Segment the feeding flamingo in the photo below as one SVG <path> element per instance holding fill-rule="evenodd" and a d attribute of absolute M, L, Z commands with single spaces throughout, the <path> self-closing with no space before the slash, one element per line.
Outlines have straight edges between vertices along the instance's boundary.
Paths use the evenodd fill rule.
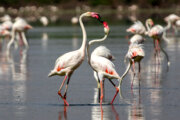
<path fill-rule="evenodd" d="M 12 27 L 12 34 L 11 39 L 7 46 L 8 52 L 10 48 L 12 43 L 15 41 L 15 37 L 16 33 L 19 33 L 19 35 L 27 49 L 29 46 L 27 40 L 25 36 L 25 33 L 23 33 L 27 30 L 32 28 L 32 26 L 27 23 L 24 19 L 20 18 L 16 18 L 15 22 Z"/>
<path fill-rule="evenodd" d="M 138 34 L 133 35 L 130 39 L 129 44 L 140 44 L 144 43 L 145 40 L 144 37 Z"/>
<path fill-rule="evenodd" d="M 144 50 L 143 49 L 142 44 L 138 44 L 134 43 L 135 44 L 131 44 L 129 47 L 129 49 L 125 57 L 125 59 L 128 59 L 129 61 L 130 67 L 132 64 L 133 68 L 134 76 L 135 74 L 135 62 L 138 62 L 139 68 L 139 76 L 140 74 L 141 68 L 141 64 L 140 63 L 143 58 L 144 58 L 145 54 Z M 132 80 L 131 87 L 132 89 L 133 86 L 133 82 Z"/>
<path fill-rule="evenodd" d="M 92 53 L 90 57 L 89 49 L 90 45 L 92 45 L 94 43 L 104 41 L 107 37 L 109 32 L 109 28 L 107 24 L 107 22 L 103 22 L 105 34 L 103 38 L 101 39 L 92 40 L 88 43 L 87 50 L 88 62 L 94 71 L 98 72 L 97 73 L 98 78 L 100 81 L 101 94 L 100 101 L 100 105 L 102 105 L 103 97 L 103 83 L 105 78 L 109 79 L 109 80 L 116 89 L 116 92 L 111 102 L 112 105 L 120 89 L 121 83 L 122 85 L 122 80 L 125 76 L 130 67 L 127 67 L 127 68 L 125 72 L 122 76 L 122 77 L 119 76 L 115 69 L 115 67 L 113 63 L 108 59 L 104 57 L 93 54 Z M 118 79 L 119 81 L 119 86 L 117 87 L 113 82 L 111 79 Z"/>
<path fill-rule="evenodd" d="M 91 56 L 94 55 L 95 55 L 99 56 L 104 57 L 112 61 L 116 58 L 112 55 L 110 50 L 104 46 L 100 46 L 98 47 L 92 52 Z M 98 78 L 97 74 L 94 70 L 94 77 L 97 82 L 97 88 L 100 88 L 100 82 Z"/>
<path fill-rule="evenodd" d="M 178 20 L 180 20 L 180 17 L 175 14 L 171 14 L 164 18 L 164 20 L 168 23 L 169 21 L 171 25 L 175 32 L 176 33 L 177 33 L 177 29 L 176 22 Z M 168 30 L 170 28 L 169 26 Z"/>
<path fill-rule="evenodd" d="M 71 76 L 76 69 L 80 66 L 84 59 L 85 55 L 86 44 L 87 38 L 86 31 L 83 23 L 82 20 L 83 17 L 92 17 L 98 19 L 100 22 L 101 20 L 99 14 L 98 14 L 94 12 L 85 12 L 87 13 L 83 13 L 79 18 L 79 22 L 82 30 L 83 38 L 83 39 L 81 47 L 77 50 L 70 52 L 64 54 L 57 59 L 55 63 L 54 69 L 50 72 L 48 76 L 50 77 L 51 76 L 57 75 L 61 76 L 65 76 L 65 77 L 58 91 L 59 96 L 63 99 L 65 105 L 69 105 L 67 101 L 66 102 L 66 97 L 68 86 Z M 68 78 L 66 85 L 65 91 L 63 96 L 62 97 L 61 90 L 62 88 L 67 78 Z"/>

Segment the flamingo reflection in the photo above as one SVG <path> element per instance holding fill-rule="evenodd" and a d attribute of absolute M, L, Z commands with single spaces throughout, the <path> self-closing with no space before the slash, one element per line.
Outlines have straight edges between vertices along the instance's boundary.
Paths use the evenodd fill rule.
<path fill-rule="evenodd" d="M 95 106 L 97 105 L 95 104 L 99 104 L 100 98 L 100 89 L 96 88 L 94 88 L 94 97 L 93 102 L 94 106 L 92 106 L 91 113 L 91 119 L 94 120 L 101 120 L 99 119 L 104 120 L 111 120 L 115 118 L 117 120 L 119 120 L 119 115 L 114 106 L 112 105 L 107 105 L 101 106 L 103 105 L 97 106 L 99 105 Z"/>

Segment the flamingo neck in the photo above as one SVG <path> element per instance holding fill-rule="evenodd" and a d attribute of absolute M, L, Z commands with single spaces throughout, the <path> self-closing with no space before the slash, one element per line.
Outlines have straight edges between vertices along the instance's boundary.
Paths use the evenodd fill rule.
<path fill-rule="evenodd" d="M 101 42 L 105 40 L 107 38 L 108 34 L 105 34 L 103 38 L 99 39 L 91 40 L 88 45 L 87 48 L 87 56 L 88 62 L 90 65 L 91 67 L 90 59 L 91 61 L 91 57 L 90 54 L 89 49 L 92 44 L 97 42 Z"/>
<path fill-rule="evenodd" d="M 168 23 L 166 27 L 164 29 L 165 31 L 169 29 L 170 29 L 171 25 L 171 22 L 169 20 Z"/>
<path fill-rule="evenodd" d="M 150 30 L 150 25 L 149 27 L 148 21 L 146 21 L 146 25 L 147 31 L 146 29 L 146 34 L 148 34 Z"/>
<path fill-rule="evenodd" d="M 86 15 L 82 14 L 79 19 L 79 22 L 82 30 L 83 38 L 82 44 L 80 48 L 81 51 L 85 54 L 86 43 L 87 39 L 86 31 L 84 25 L 82 21 L 82 18 Z"/>
<path fill-rule="evenodd" d="M 128 65 L 129 66 L 127 66 L 125 71 L 121 77 L 122 80 L 124 77 L 125 77 L 129 70 L 132 64 L 129 62 Z"/>

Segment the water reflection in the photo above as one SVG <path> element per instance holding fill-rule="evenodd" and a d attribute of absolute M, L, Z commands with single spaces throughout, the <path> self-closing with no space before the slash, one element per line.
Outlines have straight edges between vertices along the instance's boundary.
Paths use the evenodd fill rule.
<path fill-rule="evenodd" d="M 19 52 L 19 58 L 17 58 L 17 56 L 13 56 L 11 53 L 8 57 L 8 62 L 10 63 L 10 67 L 12 75 L 12 79 L 15 84 L 12 87 L 13 92 L 12 90 L 12 92 L 13 98 L 15 102 L 25 102 L 26 100 L 26 88 L 27 72 L 27 66 L 26 62 L 27 58 L 27 49 L 21 49 Z"/>
<path fill-rule="evenodd" d="M 41 43 L 43 50 L 47 50 L 48 42 L 48 38 L 49 40 L 48 35 L 45 31 L 44 33 L 43 31 L 41 39 Z"/>
<path fill-rule="evenodd" d="M 64 110 L 59 112 L 58 120 L 63 120 L 64 117 L 64 120 L 67 120 L 67 112 L 68 106 L 64 106 Z"/>
<path fill-rule="evenodd" d="M 135 90 L 131 91 L 134 93 L 132 94 L 133 98 L 132 101 L 132 105 L 128 107 L 128 120 L 144 120 L 145 118 L 144 113 L 143 106 L 141 102 L 141 90 L 140 85 L 139 83 L 139 88 Z M 140 78 L 136 81 L 141 81 Z"/>
<path fill-rule="evenodd" d="M 94 105 L 96 106 L 92 106 L 91 111 L 91 119 L 94 120 L 101 120 L 99 119 L 104 120 L 112 120 L 114 118 L 117 120 L 119 120 L 119 115 L 114 106 L 112 105 L 100 105 L 102 106 L 96 105 L 98 106 Z M 100 100 L 99 101 L 100 97 L 100 89 L 96 88 L 94 88 L 94 97 L 93 104 L 99 104 Z"/>

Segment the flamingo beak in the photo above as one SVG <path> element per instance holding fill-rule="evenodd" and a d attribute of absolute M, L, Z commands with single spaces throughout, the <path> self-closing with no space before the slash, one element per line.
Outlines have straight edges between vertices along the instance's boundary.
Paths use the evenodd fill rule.
<path fill-rule="evenodd" d="M 34 28 L 30 25 L 27 25 L 23 28 L 27 29 L 31 29 Z"/>
<path fill-rule="evenodd" d="M 96 18 L 98 21 L 99 19 L 99 22 L 103 23 L 102 19 L 101 21 L 101 17 L 98 13 L 94 12 L 91 12 L 91 17 Z"/>
<path fill-rule="evenodd" d="M 107 22 L 103 21 L 104 31 L 106 34 L 109 34 L 109 30 L 110 30 L 108 25 Z"/>

